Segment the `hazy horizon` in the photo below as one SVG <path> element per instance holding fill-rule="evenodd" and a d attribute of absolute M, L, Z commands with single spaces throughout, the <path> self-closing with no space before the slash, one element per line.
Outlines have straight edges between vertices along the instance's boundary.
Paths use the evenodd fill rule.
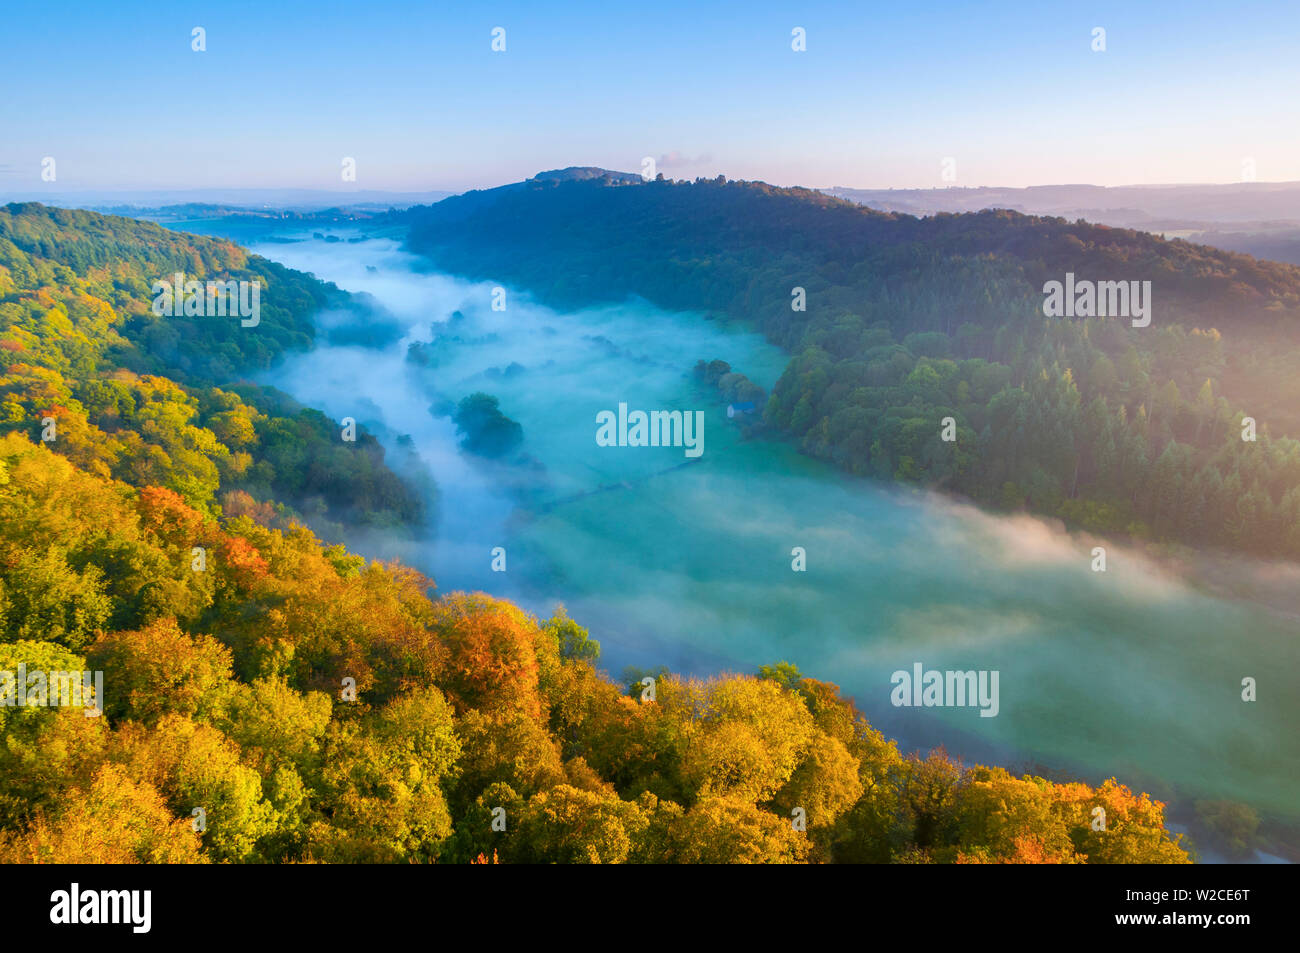
<path fill-rule="evenodd" d="M 973 9 L 846 10 L 816 2 L 795 8 L 767 2 L 703 9 L 671 1 L 654 12 L 578 3 L 547 11 L 507 2 L 485 13 L 389 3 L 357 18 L 351 6 L 290 2 L 279 13 L 295 27 L 289 44 L 256 4 L 230 3 L 218 10 L 131 1 L 108 8 L 71 1 L 11 11 L 10 81 L 0 108 L 0 193 L 42 191 L 45 159 L 56 160 L 58 189 L 327 188 L 339 185 L 343 160 L 353 159 L 356 188 L 402 192 L 459 191 L 519 180 L 572 161 L 639 172 L 646 157 L 670 178 L 727 177 L 822 188 L 1028 187 L 1052 183 L 1149 184 L 1300 180 L 1300 132 L 1276 122 L 1288 109 L 1288 72 L 1300 10 L 1278 2 L 1237 4 L 1230 18 L 1161 1 L 1136 10 L 1119 3 L 1066 4 L 1048 14 L 1024 0 Z"/>
<path fill-rule="evenodd" d="M 332 200 L 336 197 L 355 199 L 350 204 L 372 204 L 386 199 L 412 204 L 433 202 L 470 191 L 495 189 L 557 170 L 577 168 L 604 168 L 600 166 L 574 164 L 554 169 L 540 169 L 526 177 L 505 182 L 493 182 L 463 190 L 439 189 L 410 190 L 388 189 L 360 189 L 344 186 L 315 189 L 299 186 L 196 186 L 173 189 L 64 189 L 58 188 L 0 191 L 0 202 L 55 202 L 60 199 L 99 203 L 116 201 L 126 205 L 141 205 L 197 203 L 233 205 L 262 199 L 271 207 L 290 208 L 295 199 L 309 207 L 315 200 Z M 1103 190 L 1112 194 L 1133 190 L 1238 190 L 1244 192 L 1264 192 L 1300 188 L 1300 179 L 1293 181 L 1263 182 L 1159 182 L 1104 186 L 1091 182 L 1056 182 L 1033 186 L 933 186 L 929 187 L 828 185 L 800 182 L 788 186 L 827 192 L 861 192 L 866 195 L 881 192 L 911 192 L 924 195 L 971 194 L 978 192 L 1039 192 L 1070 189 Z M 623 169 L 603 169 L 609 172 L 632 176 L 636 173 Z M 777 186 L 768 178 L 745 179 Z"/>

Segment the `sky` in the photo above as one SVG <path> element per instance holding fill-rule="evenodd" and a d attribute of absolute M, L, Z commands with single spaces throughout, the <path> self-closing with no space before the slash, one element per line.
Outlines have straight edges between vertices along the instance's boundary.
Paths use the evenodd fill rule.
<path fill-rule="evenodd" d="M 1249 159 L 1257 181 L 1300 181 L 1300 2 L 1053 2 L 708 2 L 439 3 L 435 2 L 159 2 L 43 2 L 6 4 L 0 84 L 0 192 L 217 188 L 279 188 L 460 191 L 523 179 L 541 170 L 586 164 L 639 173 L 647 156 L 670 179 L 717 175 L 812 187 L 911 188 L 1089 183 L 1107 185 L 1241 181 Z M 355 159 L 356 181 L 343 181 L 343 158 Z M 491 50 L 495 27 L 505 29 L 505 51 Z M 805 31 L 806 51 L 792 50 L 793 29 Z M 55 182 L 42 181 L 45 158 L 54 158 Z M 195 27 L 205 30 L 205 51 L 192 50 Z M 1105 30 L 1105 51 L 1093 51 L 1097 27 Z"/>

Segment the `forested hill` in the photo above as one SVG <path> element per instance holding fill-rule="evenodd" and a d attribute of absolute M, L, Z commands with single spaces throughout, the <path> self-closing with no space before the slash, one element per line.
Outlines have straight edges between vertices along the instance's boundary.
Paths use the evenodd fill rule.
<path fill-rule="evenodd" d="M 792 362 L 768 401 L 765 420 L 796 437 L 805 451 L 858 473 L 954 490 L 993 507 L 1032 509 L 1092 530 L 1300 557 L 1300 446 L 1282 435 L 1300 433 L 1300 353 L 1292 340 L 1300 307 L 1300 268 L 1122 229 L 995 211 L 919 218 L 860 207 L 808 190 L 717 180 L 628 184 L 627 178 L 556 175 L 403 212 L 412 247 L 449 271 L 516 284 L 555 306 L 572 307 L 640 295 L 664 307 L 720 313 L 751 323 L 792 353 Z M 1044 315 L 1044 282 L 1075 280 L 1151 282 L 1151 323 L 1142 328 L 1118 318 L 1049 318 Z M 1255 440 L 1242 440 L 1245 415 L 1255 419 Z M 955 420 L 956 440 L 941 439 L 946 417 Z M 797 289 L 803 289 L 807 309 L 797 310 Z"/>
<path fill-rule="evenodd" d="M 361 306 L 333 286 L 249 253 L 230 242 L 182 234 L 132 219 L 26 204 L 0 207 L 0 432 L 21 432 L 92 472 L 140 486 L 156 485 L 175 491 L 201 512 L 283 511 L 286 504 L 337 536 L 345 522 L 400 526 L 421 519 L 422 503 L 385 465 L 383 449 L 362 430 L 354 443 L 342 443 L 338 424 L 276 392 L 244 382 L 243 376 L 266 368 L 284 352 L 311 347 L 314 337 L 313 314 L 327 305 Z M 245 327 L 240 317 L 153 313 L 153 281 L 172 281 L 179 271 L 186 281 L 231 280 L 261 283 L 257 325 Z"/>
<path fill-rule="evenodd" d="M 314 341 L 313 313 L 329 304 L 342 305 L 348 297 L 337 288 L 247 252 L 230 241 L 173 232 L 158 225 L 134 219 L 26 203 L 0 207 L 0 242 L 4 242 L 4 264 L 12 291 L 44 287 L 56 293 L 63 284 L 100 299 L 113 310 L 112 336 L 90 335 L 134 369 L 166 371 L 220 383 L 269 366 L 283 351 L 308 349 Z M 171 280 L 178 271 L 189 280 L 225 279 L 261 281 L 263 291 L 259 321 L 253 334 L 236 322 L 181 315 L 161 317 L 151 313 L 153 280 Z"/>
<path fill-rule="evenodd" d="M 471 192 L 398 214 L 412 225 L 411 244 L 450 266 L 460 261 L 486 271 L 515 262 L 510 271 L 530 279 L 528 287 L 558 304 L 575 305 L 598 299 L 619 300 L 632 290 L 674 308 L 760 310 L 745 317 L 765 317 L 770 306 L 789 313 L 790 287 L 783 286 L 776 302 L 754 300 L 775 268 L 788 268 L 809 292 L 853 284 L 853 279 L 870 275 L 901 286 L 918 276 L 898 268 L 923 269 L 937 258 L 990 256 L 1009 260 L 1007 274 L 1023 278 L 1025 286 L 1001 291 L 1027 295 L 1041 306 L 1041 283 L 1071 270 L 1082 280 L 1148 279 L 1158 284 L 1159 306 L 1167 320 L 1185 321 L 1228 305 L 1238 309 L 1300 306 L 1300 268 L 1135 231 L 996 210 L 925 217 L 877 211 L 807 189 L 718 180 L 635 182 L 625 173 L 572 178 L 551 174 L 492 190 Z M 953 330 L 980 314 L 977 301 L 947 318 Z M 918 319 L 894 310 L 881 318 Z M 566 265 L 558 274 L 549 266 L 562 259 Z M 811 307 L 802 321 L 814 321 L 816 309 Z M 798 318 L 782 321 L 798 332 Z M 839 303 L 819 302 L 822 311 Z M 909 330 L 943 329 L 939 324 Z"/>

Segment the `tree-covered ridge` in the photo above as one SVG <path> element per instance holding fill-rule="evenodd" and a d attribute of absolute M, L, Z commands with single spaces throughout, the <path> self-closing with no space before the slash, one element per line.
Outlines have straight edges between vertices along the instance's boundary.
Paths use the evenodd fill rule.
<path fill-rule="evenodd" d="M 629 693 L 594 668 L 599 646 L 564 612 L 544 621 L 482 594 L 430 597 L 431 581 L 404 567 L 371 563 L 321 543 L 307 529 L 272 530 L 245 516 L 213 519 L 165 488 L 132 486 L 85 470 L 20 433 L 0 439 L 0 670 L 101 670 L 105 676 L 101 718 L 74 707 L 0 708 L 0 860 L 11 862 L 820 862 L 1186 862 L 1186 853 L 1163 828 L 1163 806 L 1118 784 L 1063 784 L 986 767 L 964 767 L 941 754 L 906 758 L 827 683 L 804 677 L 788 665 L 701 681 L 662 676 L 652 701 Z M 1105 810 L 1106 830 L 1094 830 L 1097 807 Z M 194 568 L 195 547 L 207 554 L 203 569 Z"/>
<path fill-rule="evenodd" d="M 64 289 L 65 296 L 80 294 L 106 303 L 116 316 L 113 330 L 129 344 L 115 362 L 132 370 L 162 372 L 220 382 L 266 367 L 284 351 L 310 348 L 314 337 L 312 315 L 322 307 L 345 300 L 338 288 L 251 254 L 229 241 L 177 233 L 148 222 L 27 203 L 0 208 L 0 264 L 8 273 L 8 281 L 0 284 L 0 293 L 40 289 Z M 258 334 L 251 334 L 237 322 L 185 316 L 161 317 L 151 313 L 152 282 L 180 272 L 189 280 L 234 280 L 261 281 L 263 296 Z"/>
<path fill-rule="evenodd" d="M 264 369 L 286 351 L 310 347 L 314 338 L 313 314 L 322 307 L 348 300 L 337 288 L 250 254 L 229 242 L 178 234 L 148 223 L 32 204 L 0 207 L 0 432 L 19 431 L 48 444 L 86 469 L 140 486 L 165 486 L 206 512 L 224 505 L 241 511 L 287 503 L 327 526 L 359 521 L 399 527 L 422 518 L 420 500 L 385 467 L 383 450 L 372 436 L 360 431 L 354 444 L 340 442 L 338 425 L 272 391 L 239 380 L 243 373 Z M 193 280 L 245 280 L 262 282 L 260 319 L 256 327 L 242 327 L 239 318 L 154 315 L 151 285 L 178 272 Z"/>
<path fill-rule="evenodd" d="M 406 213 L 412 246 L 449 270 L 518 283 L 548 302 L 568 308 L 637 294 L 665 307 L 721 312 L 751 322 L 794 355 L 766 406 L 765 419 L 795 436 L 804 450 L 857 473 L 945 488 L 997 508 L 1027 507 L 1094 531 L 1229 547 L 1269 556 L 1300 557 L 1300 444 L 1284 435 L 1300 433 L 1300 353 L 1290 338 L 1300 311 L 1300 269 L 1140 232 L 997 211 L 918 218 L 851 205 L 815 192 L 717 180 L 629 185 L 599 180 L 555 184 L 542 181 L 460 197 Z M 1122 319 L 1050 319 L 1044 316 L 1042 286 L 1070 271 L 1081 281 L 1152 281 L 1153 321 L 1141 329 Z M 1256 440 L 1243 440 L 1243 417 L 1254 417 Z"/>
<path fill-rule="evenodd" d="M 886 280 L 896 288 L 915 286 L 917 277 L 952 258 L 990 257 L 1009 260 L 1005 274 L 1028 282 L 1025 291 L 1038 308 L 1042 281 L 1073 271 L 1081 278 L 1119 279 L 1141 276 L 1161 283 L 1174 321 L 1195 317 L 1221 305 L 1293 308 L 1300 305 L 1300 268 L 1136 231 L 997 210 L 921 217 L 877 211 L 806 189 L 773 187 L 764 183 L 705 180 L 688 183 L 657 182 L 628 186 L 599 179 L 584 181 L 535 180 L 486 192 L 472 192 L 396 215 L 411 226 L 411 245 L 434 254 L 442 265 L 464 264 L 528 277 L 526 284 L 565 306 L 625 298 L 629 286 L 673 308 L 730 310 L 764 324 L 774 315 L 791 331 L 784 343 L 794 345 L 819 311 L 789 316 L 790 276 L 811 293 L 839 286 L 862 292 L 867 278 Z M 779 300 L 764 301 L 773 269 L 784 265 L 795 269 L 778 280 Z M 974 297 L 954 315 L 953 331 L 981 304 Z M 919 316 L 903 308 L 896 319 L 911 323 Z M 560 259 L 568 263 L 561 273 L 553 267 Z M 943 329 L 908 326 L 907 331 Z"/>

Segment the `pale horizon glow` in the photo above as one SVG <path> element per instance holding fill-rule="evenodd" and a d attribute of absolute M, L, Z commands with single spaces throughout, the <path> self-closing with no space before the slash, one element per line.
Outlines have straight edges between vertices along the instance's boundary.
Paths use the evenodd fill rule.
<path fill-rule="evenodd" d="M 575 0 L 553 10 L 513 1 L 485 10 L 439 10 L 418 2 L 375 2 L 359 17 L 353 3 L 288 1 L 271 12 L 260 3 L 232 0 L 213 6 L 129 0 L 110 6 L 52 0 L 6 12 L 9 39 L 0 109 L 0 194 L 233 189 L 426 192 L 492 187 L 574 164 L 637 172 L 648 155 L 668 178 L 717 177 L 820 188 L 1027 187 L 1073 183 L 1109 186 L 1239 183 L 1248 160 L 1258 183 L 1300 181 L 1300 127 L 1293 120 L 1300 5 L 1278 0 L 1236 3 L 1230 16 L 1165 0 L 1141 5 L 1113 2 L 1037 4 L 1026 0 L 871 9 L 844 3 L 661 3 L 651 11 Z M 339 178 L 342 158 L 356 159 L 356 183 Z M 491 51 L 491 30 L 506 28 L 506 51 Z M 56 159 L 57 181 L 41 181 L 43 158 Z M 806 30 L 807 50 L 790 49 L 794 27 Z M 205 29 L 206 51 L 191 50 L 193 27 Z M 1090 49 L 1095 27 L 1106 29 L 1106 51 Z M 955 181 L 940 177 L 944 158 L 955 159 Z"/>

